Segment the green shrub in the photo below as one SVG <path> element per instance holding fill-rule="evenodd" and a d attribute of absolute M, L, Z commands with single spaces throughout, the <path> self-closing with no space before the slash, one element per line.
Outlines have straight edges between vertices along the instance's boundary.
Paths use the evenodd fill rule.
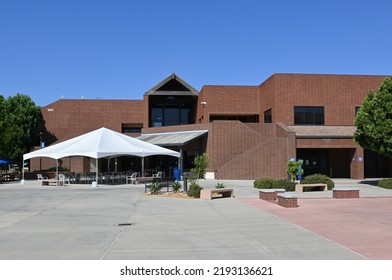
<path fill-rule="evenodd" d="M 254 187 L 260 189 L 271 189 L 273 185 L 273 180 L 274 179 L 265 177 L 266 178 L 260 178 L 255 180 L 254 183 Z"/>
<path fill-rule="evenodd" d="M 201 154 L 203 155 L 197 155 L 194 160 L 194 168 L 191 169 L 191 172 L 198 175 L 197 179 L 205 179 L 206 170 L 208 166 L 208 155 L 205 153 Z"/>
<path fill-rule="evenodd" d="M 295 191 L 295 182 L 292 181 L 287 179 L 274 179 L 273 181 L 272 188 L 277 189 L 281 188 L 282 189 L 286 189 L 284 190 L 289 192 L 291 191 Z"/>
<path fill-rule="evenodd" d="M 391 189 L 392 189 L 392 178 L 385 178 L 387 179 L 383 179 L 378 182 L 378 186 L 382 188 Z"/>
<path fill-rule="evenodd" d="M 200 198 L 200 193 L 203 188 L 198 184 L 197 185 L 196 181 L 192 181 L 190 184 L 190 186 L 187 193 L 188 196 L 196 198 Z"/>
<path fill-rule="evenodd" d="M 180 182 L 177 181 L 176 183 L 175 181 L 172 187 L 173 187 L 173 192 L 176 193 L 180 191 L 178 190 L 180 190 L 182 186 Z"/>
<path fill-rule="evenodd" d="M 220 188 L 225 188 L 225 185 L 223 183 L 219 183 L 219 181 L 215 186 L 215 188 L 219 189 Z"/>
<path fill-rule="evenodd" d="M 161 194 L 161 190 L 162 186 L 157 182 L 154 182 L 153 184 L 152 182 L 150 194 L 152 194 L 156 195 Z"/>
<path fill-rule="evenodd" d="M 315 174 L 304 177 L 304 178 L 301 182 L 301 184 L 327 184 L 328 188 L 328 190 L 332 190 L 334 187 L 334 183 L 328 176 L 320 174 Z M 306 188 L 305 186 L 304 191 L 309 191 L 310 188 Z"/>

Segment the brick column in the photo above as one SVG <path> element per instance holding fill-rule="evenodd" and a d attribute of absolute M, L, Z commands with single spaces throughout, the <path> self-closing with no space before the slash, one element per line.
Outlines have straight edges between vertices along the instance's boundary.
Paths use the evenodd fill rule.
<path fill-rule="evenodd" d="M 350 178 L 353 179 L 364 179 L 364 150 L 359 146 L 358 145 L 356 149 L 353 149 L 351 165 L 350 166 Z"/>

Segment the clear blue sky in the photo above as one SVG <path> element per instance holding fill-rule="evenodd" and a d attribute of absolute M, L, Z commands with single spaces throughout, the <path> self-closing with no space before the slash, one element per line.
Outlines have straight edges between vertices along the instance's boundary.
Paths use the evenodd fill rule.
<path fill-rule="evenodd" d="M 174 72 L 198 90 L 204 85 L 258 85 L 274 73 L 315 73 L 392 75 L 392 0 L 357 1 L 353 0 L 276 0 L 272 1 L 254 0 L 199 0 L 195 1 L 177 0 L 89 0 L 0 0 L 0 95 L 8 96 L 20 93 L 29 95 L 37 105 L 44 106 L 61 98 L 142 99 L 144 93 L 170 74 Z"/>

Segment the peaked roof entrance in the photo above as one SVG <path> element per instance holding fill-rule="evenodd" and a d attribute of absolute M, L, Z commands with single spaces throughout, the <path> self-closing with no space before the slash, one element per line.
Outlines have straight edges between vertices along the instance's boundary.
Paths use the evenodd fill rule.
<path fill-rule="evenodd" d="M 177 75 L 173 73 L 171 74 L 145 93 L 145 95 L 177 95 L 196 96 L 200 93 Z"/>

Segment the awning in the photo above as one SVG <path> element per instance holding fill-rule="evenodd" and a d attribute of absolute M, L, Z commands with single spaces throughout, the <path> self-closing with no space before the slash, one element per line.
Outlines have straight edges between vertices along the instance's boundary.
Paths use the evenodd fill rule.
<path fill-rule="evenodd" d="M 317 126 L 309 126 L 303 125 L 305 126 L 296 125 L 298 126 L 287 126 L 291 131 L 295 132 L 297 138 L 301 139 L 346 139 L 353 138 L 356 128 L 355 126 L 321 126 L 323 125 Z"/>
<path fill-rule="evenodd" d="M 169 132 L 161 133 L 147 134 L 143 134 L 137 138 L 137 139 L 153 144 L 160 146 L 183 146 L 208 133 L 208 130 L 198 130 L 196 131 L 191 131 Z"/>

